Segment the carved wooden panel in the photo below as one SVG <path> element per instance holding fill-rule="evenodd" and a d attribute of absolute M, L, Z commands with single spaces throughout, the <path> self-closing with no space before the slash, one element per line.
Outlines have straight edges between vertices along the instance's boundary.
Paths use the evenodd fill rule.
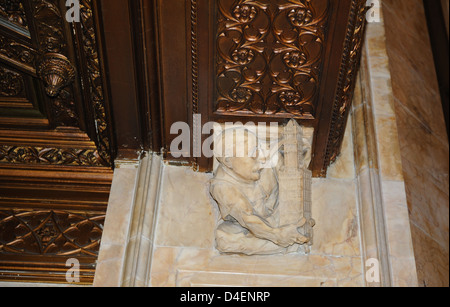
<path fill-rule="evenodd" d="M 81 256 L 97 256 L 99 248 L 105 216 L 104 215 L 82 214 L 77 214 L 65 211 L 57 211 L 49 210 L 37 211 L 2 210 L 0 213 L 0 250 L 4 254 L 12 255 L 12 254 L 33 256 L 34 255 L 70 256 L 74 257 Z"/>
<path fill-rule="evenodd" d="M 81 1 L 81 23 L 68 23 L 65 19 L 65 2 L 57 0 L 8 1 L 2 0 L 3 16 L 13 16 L 19 7 L 25 18 L 11 17 L 2 17 L 4 22 L 0 23 L 0 64 L 4 76 L 11 79 L 13 70 L 17 81 L 19 74 L 24 81 L 12 83 L 8 81 L 9 87 L 26 83 L 26 97 L 40 114 L 20 111 L 25 105 L 25 100 L 18 104 L 7 103 L 3 97 L 0 106 L 0 143 L 7 142 L 3 136 L 8 134 L 6 129 L 16 122 L 24 126 L 37 126 L 48 131 L 58 131 L 59 136 L 70 128 L 70 132 L 85 133 L 92 141 L 86 150 L 97 147 L 97 163 L 88 163 L 83 165 L 111 166 L 112 143 L 111 142 L 112 130 L 109 117 L 110 112 L 106 97 L 105 80 L 100 56 L 101 48 L 97 40 L 98 27 L 94 1 L 90 0 Z M 16 31 L 16 21 L 20 20 L 28 20 L 29 38 Z M 50 149 L 57 148 L 62 151 L 56 139 L 52 144 L 48 144 Z M 9 142 L 11 146 L 18 144 Z"/>
<path fill-rule="evenodd" d="M 217 87 L 218 95 L 215 107 L 216 114 L 257 115 L 266 115 L 303 118 L 314 118 L 316 113 L 318 93 L 325 48 L 325 32 L 329 17 L 328 11 L 329 5 L 328 0 L 308 1 L 235 1 L 219 0 L 218 4 L 217 31 Z"/>
<path fill-rule="evenodd" d="M 112 166 L 114 154 L 113 132 L 104 64 L 100 19 L 101 8 L 97 0 L 80 0 L 81 18 L 80 23 L 71 23 L 66 20 L 66 0 L 0 0 L 0 279 L 65 282 L 65 261 L 71 257 L 79 259 L 82 267 L 82 282 L 92 283 L 112 177 Z"/>
<path fill-rule="evenodd" d="M 32 147 L 16 146 L 0 145 L 0 161 L 2 162 L 15 163 L 49 165 L 78 166 L 98 166 L 98 162 L 100 158 L 97 151 L 92 149 L 77 149 L 69 148 L 71 149 L 48 148 Z"/>
<path fill-rule="evenodd" d="M 191 163 L 196 169 L 211 171 L 213 160 L 203 157 L 194 157 L 194 152 L 183 159 L 173 157 L 170 151 L 170 145 L 176 136 L 169 131 L 174 122 L 183 121 L 195 126 L 193 114 L 201 114 L 201 126 L 209 121 L 224 122 L 276 122 L 283 124 L 294 118 L 302 125 L 315 128 L 313 156 L 311 166 L 314 176 L 326 176 L 327 167 L 339 156 L 353 91 L 356 72 L 358 68 L 367 7 L 364 0 L 202 0 L 192 0 L 181 3 L 174 0 L 140 0 L 155 9 L 155 19 L 158 25 L 156 50 L 159 66 L 155 73 L 161 78 L 160 89 L 160 107 L 162 142 L 166 159 L 178 163 Z M 200 137 L 193 132 L 192 141 L 198 141 Z M 209 135 L 202 135 L 204 141 Z"/>
<path fill-rule="evenodd" d="M 33 75 L 36 75 L 37 59 L 38 52 L 33 48 L 31 46 L 16 39 L 14 39 L 5 35 L 0 32 L 0 59 L 7 61 Z"/>
<path fill-rule="evenodd" d="M 19 281 L 56 282 L 66 282 L 66 260 L 73 258 L 80 262 L 80 277 L 82 283 L 92 283 L 95 272 L 95 264 L 98 254 L 109 195 L 112 173 L 105 169 L 90 170 L 73 168 L 66 171 L 61 171 L 58 166 L 39 164 L 33 171 L 28 168 L 11 165 L 7 168 L 0 168 L 0 280 Z"/>
<path fill-rule="evenodd" d="M 25 89 L 23 77 L 19 74 L 3 67 L 0 67 L 0 97 L 5 98 L 9 98 L 13 97 L 18 98 L 25 98 Z"/>
<path fill-rule="evenodd" d="M 21 28 L 28 30 L 28 26 L 27 19 L 25 12 L 24 7 L 21 1 L 17 0 L 12 0 L 8 1 L 0 1 L 0 18 L 4 18 L 4 21 L 8 21 Z"/>

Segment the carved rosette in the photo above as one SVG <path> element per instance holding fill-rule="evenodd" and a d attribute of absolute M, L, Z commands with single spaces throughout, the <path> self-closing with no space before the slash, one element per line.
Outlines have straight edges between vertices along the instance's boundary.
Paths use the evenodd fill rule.
<path fill-rule="evenodd" d="M 54 98 L 58 96 L 63 88 L 67 86 L 71 83 L 73 79 L 75 74 L 75 70 L 73 66 L 68 59 L 64 56 L 60 54 L 54 53 L 49 53 L 44 55 L 43 59 L 40 64 L 38 68 L 38 74 L 44 83 L 45 85 L 45 90 L 48 96 Z"/>
<path fill-rule="evenodd" d="M 309 1 L 305 0 L 293 1 L 260 1 L 240 0 L 234 2 L 219 0 L 219 8 L 217 34 L 217 102 L 215 108 L 216 114 L 239 114 L 258 115 L 269 114 L 282 115 L 286 117 L 311 118 L 315 117 L 315 111 L 325 38 L 325 30 L 328 20 L 328 0 Z"/>

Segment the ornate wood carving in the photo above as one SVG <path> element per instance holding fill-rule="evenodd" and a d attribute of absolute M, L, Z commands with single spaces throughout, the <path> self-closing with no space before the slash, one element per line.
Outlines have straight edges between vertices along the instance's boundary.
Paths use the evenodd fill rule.
<path fill-rule="evenodd" d="M 97 150 L 89 149 L 68 149 L 52 148 L 30 147 L 16 146 L 0 145 L 0 162 L 27 164 L 54 165 L 75 166 L 106 166 L 104 160 L 100 158 Z"/>
<path fill-rule="evenodd" d="M 191 71 L 192 81 L 192 106 L 194 114 L 198 114 L 199 108 L 199 79 L 198 81 L 199 73 L 199 69 L 198 62 L 199 64 L 198 53 L 198 4 L 197 0 L 191 0 L 191 55 L 192 67 Z"/>
<path fill-rule="evenodd" d="M 35 112 L 35 114 L 39 114 L 32 102 L 29 100 L 28 89 L 30 86 L 31 79 L 25 74 L 14 68 L 0 64 L 0 115 L 3 115 L 11 110 L 16 110 L 16 112 Z M 0 118 L 0 124 L 2 121 L 1 116 Z"/>
<path fill-rule="evenodd" d="M 20 0 L 0 0 L 0 16 L 20 27 L 27 29 L 28 25 L 26 16 L 24 8 Z"/>
<path fill-rule="evenodd" d="M 37 51 L 31 47 L 5 36 L 0 33 L 0 59 L 4 59 L 26 70 L 34 75 L 36 74 L 37 58 Z"/>
<path fill-rule="evenodd" d="M 215 107 L 216 113 L 226 113 L 236 115 L 274 115 L 286 117 L 314 118 L 316 109 L 319 81 L 324 52 L 325 32 L 329 15 L 327 13 L 329 0 L 312 1 L 300 0 L 270 1 L 253 1 L 245 0 L 235 1 L 219 0 L 218 5 L 217 36 L 217 103 Z"/>
<path fill-rule="evenodd" d="M 100 246 L 100 242 L 105 215 L 101 214 L 77 214 L 65 211 L 41 210 L 28 211 L 16 210 L 0 210 L 0 253 L 5 254 L 34 255 L 57 256 L 92 256 L 96 257 Z"/>
<path fill-rule="evenodd" d="M 81 23 L 68 23 L 65 19 L 65 2 L 60 0 L 0 1 L 0 10 L 4 8 L 3 4 L 17 3 L 27 17 L 24 21 L 30 36 L 24 35 L 25 31 L 15 31 L 19 25 L 0 23 L 0 153 L 0 279 L 12 279 L 65 282 L 65 261 L 72 256 L 81 261 L 82 282 L 92 283 L 112 176 L 112 135 L 102 54 L 102 39 L 99 35 L 98 0 L 81 0 Z M 20 103 L 8 101 L 23 96 L 24 103 Z M 25 111 L 25 101 L 29 108 Z M 2 13 L 0 18 L 7 19 Z"/>
<path fill-rule="evenodd" d="M 158 33 L 157 51 L 159 63 L 157 73 L 161 79 L 161 115 L 162 140 L 166 159 L 176 163 L 190 163 L 197 169 L 212 171 L 212 162 L 204 157 L 179 159 L 171 156 L 169 148 L 174 136 L 170 134 L 170 125 L 181 120 L 194 125 L 193 114 L 200 113 L 203 125 L 209 121 L 226 122 L 276 122 L 283 125 L 288 119 L 295 119 L 302 125 L 315 128 L 314 151 L 311 167 L 314 176 L 325 176 L 327 167 L 335 160 L 339 153 L 353 90 L 354 81 L 359 59 L 365 19 L 365 0 L 219 0 L 215 1 L 199 0 L 184 1 L 182 5 L 173 0 L 156 0 L 151 2 L 155 4 Z M 177 32 L 190 34 L 184 45 L 180 41 L 183 37 L 177 37 L 177 45 L 170 41 L 172 28 L 177 28 Z M 193 133 L 193 141 L 198 141 L 199 134 Z M 171 29 L 164 26 L 170 23 L 174 25 Z"/>
<path fill-rule="evenodd" d="M 45 87 L 46 93 L 51 99 L 52 122 L 56 126 L 80 127 L 79 116 L 75 106 L 73 89 L 67 87 L 72 78 L 73 72 L 71 64 L 67 58 L 68 54 L 66 41 L 70 38 L 65 37 L 64 20 L 64 16 L 61 12 L 59 5 L 59 1 L 53 0 L 32 0 L 32 8 L 33 22 L 37 30 L 36 34 L 39 46 L 40 60 L 37 69 L 40 76 L 43 80 Z"/>
<path fill-rule="evenodd" d="M 10 70 L 0 66 L 0 97 L 25 97 L 24 88 L 24 82 L 23 77 L 19 74 Z"/>
<path fill-rule="evenodd" d="M 48 100 L 47 112 L 52 127 L 65 127 L 78 128 L 86 132 L 97 145 L 98 161 L 92 165 L 111 165 L 111 131 L 105 97 L 103 74 L 99 57 L 99 46 L 93 9 L 94 1 L 90 0 L 84 0 L 80 2 L 81 10 L 81 26 L 66 23 L 64 16 L 61 10 L 62 4 L 57 0 L 32 0 L 29 6 L 32 19 L 32 35 L 36 43 L 36 49 L 13 38 L 0 33 L 0 58 L 17 67 L 28 71 L 31 75 L 40 77 Z M 75 41 L 78 52 L 73 52 L 71 40 Z M 58 148 L 57 144 L 53 144 L 48 147 L 49 151 Z M 81 72 L 76 72 L 74 68 L 77 63 Z M 43 148 L 35 148 L 34 152 L 39 152 Z M 21 163 L 28 163 L 25 158 Z M 81 112 L 86 112 L 80 118 Z"/>
<path fill-rule="evenodd" d="M 45 85 L 45 90 L 47 95 L 53 98 L 57 97 L 60 93 L 62 88 L 63 88 L 70 84 L 73 79 L 75 74 L 75 70 L 73 66 L 68 59 L 64 56 L 60 54 L 54 53 L 48 53 L 44 55 L 43 59 L 40 64 L 38 70 L 38 74 L 43 81 Z"/>
<path fill-rule="evenodd" d="M 33 22 L 36 26 L 39 45 L 39 49 L 43 54 L 48 53 L 61 53 L 65 56 L 67 51 L 65 49 L 67 45 L 64 33 L 64 27 L 63 23 L 65 20 L 63 15 L 59 7 L 59 1 L 53 0 L 32 0 L 33 18 Z"/>
<path fill-rule="evenodd" d="M 100 48 L 98 43 L 93 10 L 94 0 L 80 0 L 81 18 L 81 38 L 83 43 L 82 48 L 84 54 L 88 77 L 87 84 L 84 86 L 88 88 L 90 104 L 93 108 L 97 140 L 98 151 L 103 160 L 112 163 L 111 152 L 111 144 L 110 129 L 108 126 L 108 115 L 105 99 L 105 92 L 103 80 L 104 77 L 101 71 L 101 66 L 99 54 Z"/>
<path fill-rule="evenodd" d="M 365 1 L 357 0 L 353 0 L 351 6 L 342 60 L 339 72 L 339 76 L 337 90 L 337 94 L 334 101 L 330 132 L 327 143 L 321 174 L 322 177 L 326 176 L 328 166 L 336 160 L 340 153 L 348 116 L 352 101 L 354 88 L 356 81 L 356 77 L 359 66 L 365 26 L 365 13 L 368 9 L 365 5 Z"/>

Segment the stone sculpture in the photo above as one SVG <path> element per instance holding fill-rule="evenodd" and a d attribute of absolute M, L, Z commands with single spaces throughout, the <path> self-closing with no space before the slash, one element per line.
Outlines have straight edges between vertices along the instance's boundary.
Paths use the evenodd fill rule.
<path fill-rule="evenodd" d="M 234 140 L 231 145 L 221 146 L 222 150 L 221 154 L 215 155 L 219 163 L 210 185 L 210 194 L 216 202 L 219 208 L 222 220 L 216 231 L 216 241 L 217 249 L 223 253 L 234 253 L 250 255 L 264 255 L 297 252 L 301 251 L 308 252 L 308 247 L 312 241 L 312 229 L 314 222 L 311 217 L 310 203 L 311 183 L 311 172 L 307 169 L 310 159 L 312 132 L 305 138 L 303 134 L 304 128 L 300 127 L 295 121 L 291 121 L 284 129 L 283 135 L 275 152 L 278 162 L 276 166 L 268 168 L 263 166 L 265 162 L 274 157 L 265 157 L 261 149 L 261 141 L 255 134 L 244 128 L 238 128 L 231 131 L 224 131 L 224 135 L 231 132 Z M 239 146 L 243 146 L 243 156 L 236 156 Z M 221 142 L 225 144 L 223 135 Z"/>

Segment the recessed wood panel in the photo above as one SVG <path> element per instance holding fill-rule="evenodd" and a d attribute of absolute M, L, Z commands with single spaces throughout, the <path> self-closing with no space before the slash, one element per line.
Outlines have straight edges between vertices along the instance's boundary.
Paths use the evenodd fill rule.
<path fill-rule="evenodd" d="M 97 0 L 80 0 L 81 18 L 80 23 L 70 23 L 65 20 L 66 1 L 55 0 L 5 1 L 0 2 L 0 279 L 11 280 L 67 282 L 65 276 L 67 259 L 75 258 L 80 261 L 82 282 L 92 284 L 113 173 L 114 143 L 108 87 L 105 71 L 101 29 L 99 21 L 100 7 Z"/>

